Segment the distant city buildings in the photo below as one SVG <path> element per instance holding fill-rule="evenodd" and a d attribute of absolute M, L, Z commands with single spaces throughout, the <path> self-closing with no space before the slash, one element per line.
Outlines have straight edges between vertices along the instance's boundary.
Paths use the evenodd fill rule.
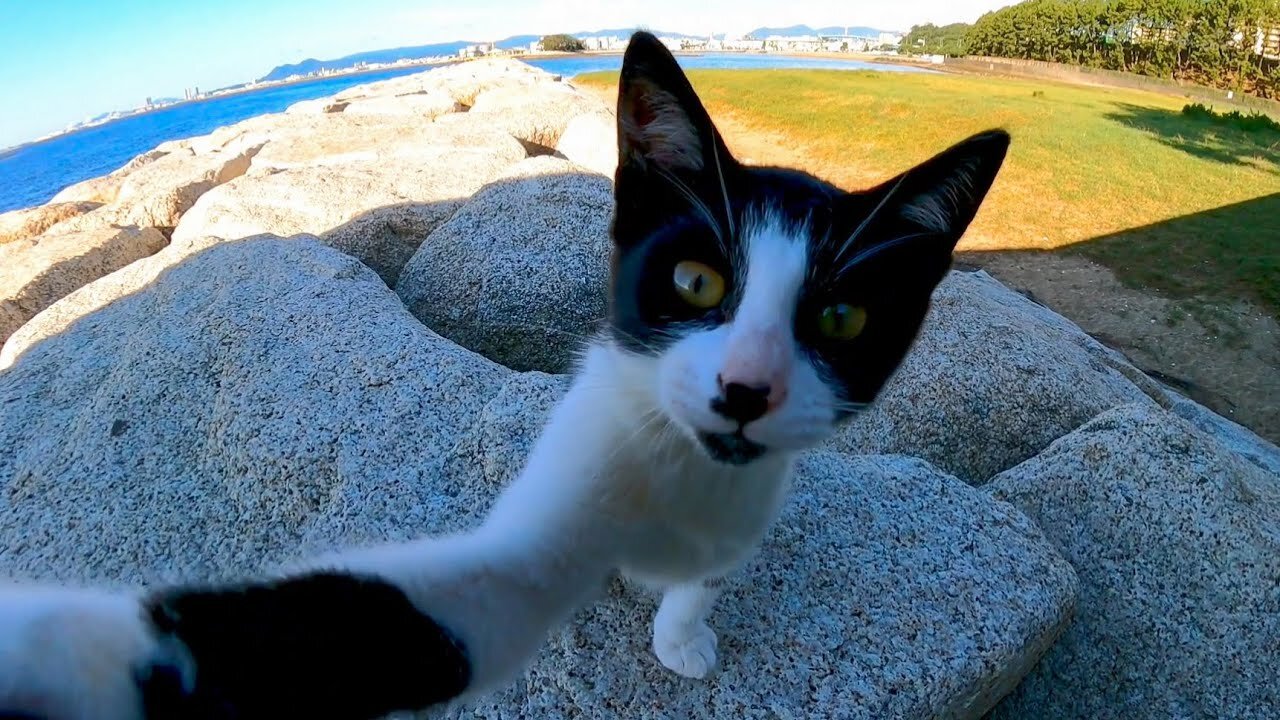
<path fill-rule="evenodd" d="M 144 104 L 135 109 L 105 113 L 70 125 L 63 132 L 70 132 L 182 102 L 193 101 L 265 87 L 351 73 L 455 62 L 459 60 L 498 55 L 535 55 L 544 52 L 540 41 L 510 48 L 499 48 L 495 42 L 468 44 L 454 54 L 402 59 L 385 63 L 360 62 L 350 66 L 338 68 L 323 68 L 307 73 L 295 74 L 282 79 L 262 82 L 252 81 L 203 93 L 198 86 L 184 89 L 182 98 L 146 98 Z M 898 33 L 879 32 L 875 37 L 848 33 L 798 36 L 740 37 L 713 34 L 705 37 L 659 35 L 659 40 L 671 50 L 677 52 L 696 52 L 869 53 L 896 54 L 896 48 L 903 36 Z M 624 51 L 629 41 L 629 36 L 580 36 L 586 51 L 619 53 Z M 1271 57 L 1280 52 L 1280 28 L 1259 34 L 1256 41 L 1257 52 Z"/>

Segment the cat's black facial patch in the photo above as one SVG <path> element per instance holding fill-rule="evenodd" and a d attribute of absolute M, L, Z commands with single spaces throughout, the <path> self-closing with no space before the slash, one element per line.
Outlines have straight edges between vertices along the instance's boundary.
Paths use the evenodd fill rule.
<path fill-rule="evenodd" d="M 435 621 L 417 610 L 399 588 L 381 580 L 336 573 L 319 573 L 227 590 L 173 590 L 150 599 L 147 610 L 158 635 L 178 641 L 194 662 L 194 686 L 186 687 L 176 665 L 140 669 L 139 678 L 149 720 L 311 717 L 357 720 L 380 717 L 394 711 L 419 709 L 450 700 L 463 692 L 470 681 L 470 664 L 460 643 Z"/>
<path fill-rule="evenodd" d="M 628 247 L 617 249 L 614 254 L 610 310 L 610 328 L 619 344 L 636 353 L 656 355 L 685 333 L 714 327 L 724 321 L 738 300 L 734 272 L 735 261 L 731 249 L 722 245 L 711 229 L 686 214 L 677 214 Z M 693 306 L 678 293 L 674 280 L 676 265 L 685 261 L 694 261 L 705 265 L 720 275 L 725 285 L 725 297 L 716 307 L 704 308 Z"/>
<path fill-rule="evenodd" d="M 740 431 L 733 433 L 699 433 L 698 438 L 703 447 L 713 459 L 719 462 L 735 465 L 745 465 L 761 457 L 767 452 L 767 448 L 744 437 Z"/>
<path fill-rule="evenodd" d="M 619 205 L 649 206 L 630 226 L 615 218 L 613 231 L 615 240 L 610 298 L 610 327 L 618 344 L 634 352 L 656 356 L 688 333 L 713 328 L 731 319 L 741 301 L 742 283 L 747 271 L 747 251 L 743 234 L 752 215 L 767 211 L 788 228 L 806 228 L 805 232 L 824 234 L 829 220 L 829 202 L 839 191 L 834 187 L 803 172 L 776 168 L 750 168 L 734 165 L 724 168 L 729 209 L 725 216 L 734 218 L 733 228 L 715 226 L 681 197 L 674 197 L 663 179 L 635 177 L 615 188 Z M 674 266 L 687 259 L 708 265 L 724 278 L 726 289 L 723 301 L 713 309 L 695 308 L 679 296 L 673 283 Z M 715 203 L 714 197 L 700 202 Z"/>

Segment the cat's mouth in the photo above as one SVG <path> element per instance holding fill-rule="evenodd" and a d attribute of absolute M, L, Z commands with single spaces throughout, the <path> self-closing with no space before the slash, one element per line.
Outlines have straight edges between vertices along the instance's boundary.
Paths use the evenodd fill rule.
<path fill-rule="evenodd" d="M 745 465 L 757 459 L 766 453 L 767 447 L 748 439 L 739 430 L 732 433 L 713 433 L 701 432 L 696 436 L 704 448 L 713 459 L 719 462 L 735 465 Z"/>

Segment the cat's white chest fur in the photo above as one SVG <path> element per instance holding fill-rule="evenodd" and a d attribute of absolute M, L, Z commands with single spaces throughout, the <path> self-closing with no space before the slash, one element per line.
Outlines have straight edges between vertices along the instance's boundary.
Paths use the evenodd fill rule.
<path fill-rule="evenodd" d="M 790 458 L 771 459 L 745 467 L 731 467 L 711 461 L 684 436 L 672 437 L 677 431 L 669 428 L 665 435 L 641 443 L 631 442 L 599 478 L 603 513 L 618 519 L 619 545 L 619 569 L 632 578 L 660 587 L 726 573 L 743 562 L 751 554 L 784 501 L 790 481 Z M 664 451 L 664 445 L 676 445 L 674 449 Z"/>
<path fill-rule="evenodd" d="M 683 432 L 670 424 L 655 406 L 646 359 L 630 357 L 606 346 L 590 347 L 573 385 L 554 412 L 518 481 L 502 495 L 489 518 L 490 526 L 579 527 L 574 539 L 542 538 L 546 543 L 569 542 L 595 543 L 617 569 L 638 580 L 661 587 L 724 574 L 748 558 L 777 513 L 789 489 L 793 455 L 781 452 L 743 467 L 714 462 Z"/>

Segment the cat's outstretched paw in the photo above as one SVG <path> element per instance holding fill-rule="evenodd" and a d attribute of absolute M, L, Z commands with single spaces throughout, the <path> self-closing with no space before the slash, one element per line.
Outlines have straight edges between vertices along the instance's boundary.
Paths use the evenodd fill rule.
<path fill-rule="evenodd" d="M 655 653 L 664 666 L 682 676 L 697 679 L 705 678 L 716 663 L 717 638 L 715 633 L 704 621 L 690 624 L 655 625 L 654 640 L 653 645 Z"/>
<path fill-rule="evenodd" d="M 140 679 L 158 649 L 136 597 L 102 593 L 43 589 L 0 587 L 0 717 L 33 717 L 66 720 L 133 720 L 144 716 Z"/>

